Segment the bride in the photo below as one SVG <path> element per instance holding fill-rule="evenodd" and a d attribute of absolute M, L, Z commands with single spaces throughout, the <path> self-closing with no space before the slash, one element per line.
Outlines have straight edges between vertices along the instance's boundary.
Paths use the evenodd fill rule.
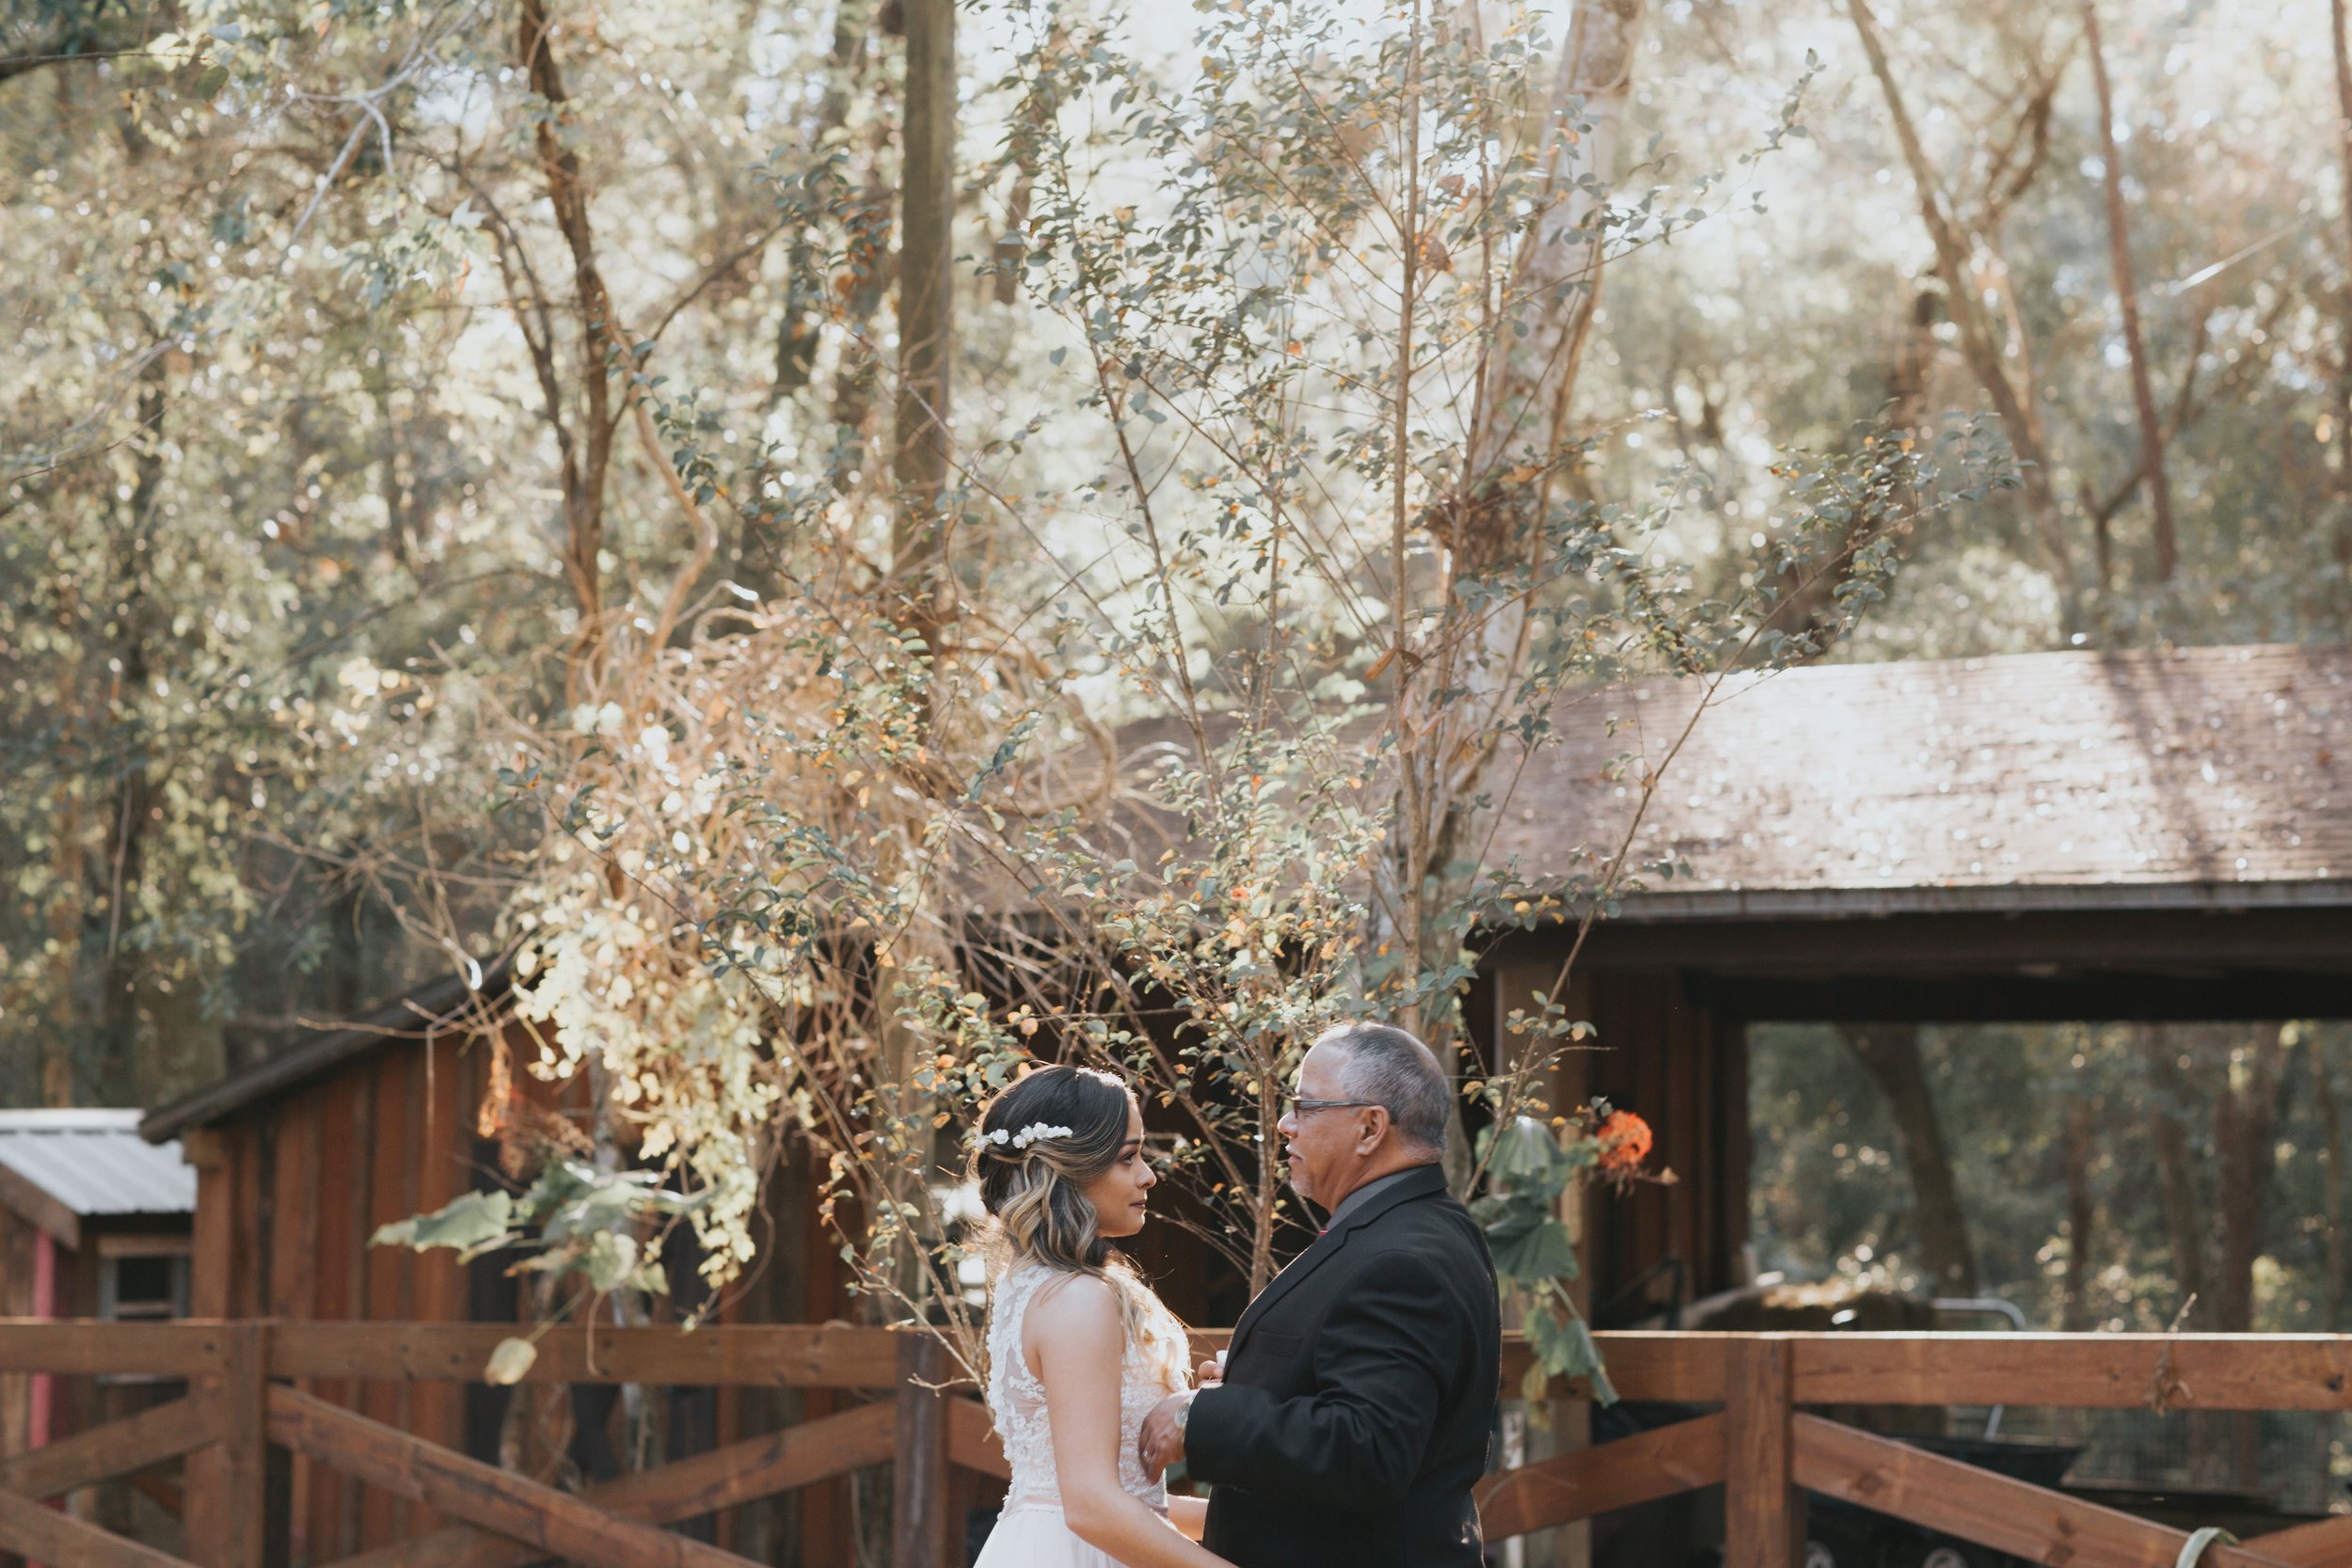
<path fill-rule="evenodd" d="M 1144 1417 L 1163 1396 L 1184 1388 L 1187 1343 L 1183 1327 L 1109 1243 L 1140 1231 L 1156 1176 L 1143 1157 L 1141 1115 L 1127 1086 L 1108 1073 L 1051 1065 L 1031 1072 L 988 1103 L 977 1136 L 973 1165 L 997 1252 L 988 1323 L 988 1403 L 1012 1469 L 1008 1500 L 975 1568 L 1229 1568 L 1198 1544 L 1206 1505 L 1199 1498 L 1168 1498 L 1164 1485 L 1142 1473 L 1136 1442 Z"/>

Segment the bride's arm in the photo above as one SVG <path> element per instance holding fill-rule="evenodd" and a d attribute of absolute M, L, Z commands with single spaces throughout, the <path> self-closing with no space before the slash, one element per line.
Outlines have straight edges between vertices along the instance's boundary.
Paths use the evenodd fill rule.
<path fill-rule="evenodd" d="M 1203 1497 L 1170 1495 L 1167 1500 L 1168 1522 L 1189 1540 L 1200 1541 L 1204 1531 L 1207 1502 Z"/>
<path fill-rule="evenodd" d="M 1124 1335 L 1112 1288 L 1099 1279 L 1077 1275 L 1034 1298 L 1025 1315 L 1023 1337 L 1033 1348 L 1046 1400 L 1065 1522 L 1073 1534 L 1130 1568 L 1229 1568 L 1223 1560 L 1192 1543 L 1120 1484 L 1120 1464 L 1122 1442 L 1120 1386 Z"/>

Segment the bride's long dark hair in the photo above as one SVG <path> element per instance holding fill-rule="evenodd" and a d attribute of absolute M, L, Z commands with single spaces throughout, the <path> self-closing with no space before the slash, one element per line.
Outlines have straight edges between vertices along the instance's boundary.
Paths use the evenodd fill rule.
<path fill-rule="evenodd" d="M 1128 1261 L 1100 1232 L 1099 1218 L 1084 1191 L 1116 1165 L 1127 1136 L 1134 1096 L 1125 1082 L 1104 1071 L 1054 1064 L 1034 1069 L 993 1098 L 983 1110 L 970 1170 L 993 1222 L 990 1239 L 997 1272 L 1016 1259 L 1031 1259 L 1061 1273 L 1102 1278 L 1112 1287 L 1129 1344 L 1161 1349 L 1149 1307 L 1153 1299 Z M 1037 1126 L 1056 1130 L 1053 1135 L 1026 1140 L 1017 1148 L 1011 1140 Z M 1180 1376 L 1184 1357 L 1178 1346 L 1173 1360 Z"/>

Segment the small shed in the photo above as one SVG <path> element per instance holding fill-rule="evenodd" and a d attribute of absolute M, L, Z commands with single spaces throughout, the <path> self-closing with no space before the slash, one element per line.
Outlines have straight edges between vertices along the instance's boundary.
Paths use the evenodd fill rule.
<path fill-rule="evenodd" d="M 1536 879 L 1568 873 L 1565 847 L 1633 844 L 1633 862 L 1675 857 L 1688 873 L 1650 881 L 1590 932 L 1565 1001 L 1597 1027 L 1599 1051 L 1573 1058 L 1571 1093 L 1606 1093 L 1645 1115 L 1680 1184 L 1595 1202 L 1587 1227 L 1596 1303 L 1605 1323 L 1746 1283 L 1747 1025 L 1763 1022 L 2233 1021 L 2352 1017 L 2352 647 L 2240 646 L 2126 653 L 2066 652 L 1736 674 L 1721 684 L 1657 679 L 1576 695 L 1554 717 L 1562 743 L 1527 770 L 1494 843 Z M 1491 1019 L 1553 985 L 1575 933 L 1566 924 L 1504 934 L 1486 952 L 1478 1010 Z"/>
<path fill-rule="evenodd" d="M 158 1320 L 187 1315 L 196 1179 L 175 1140 L 151 1145 L 139 1136 L 140 1113 L 134 1109 L 0 1110 L 0 1317 Z M 0 1457 L 24 1452 L 135 1410 L 156 1396 L 141 1380 L 116 1378 L 96 1385 L 37 1374 L 0 1376 Z M 107 1487 L 96 1505 L 116 1525 L 136 1525 L 128 1488 Z"/>

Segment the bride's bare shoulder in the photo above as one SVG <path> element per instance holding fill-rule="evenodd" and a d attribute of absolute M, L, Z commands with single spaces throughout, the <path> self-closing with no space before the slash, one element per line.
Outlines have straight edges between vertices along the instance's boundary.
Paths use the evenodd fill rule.
<path fill-rule="evenodd" d="M 1106 1323 L 1116 1328 L 1120 1320 L 1115 1290 L 1105 1279 L 1076 1273 L 1060 1274 L 1039 1287 L 1030 1303 L 1026 1320 L 1032 1327 L 1054 1332 L 1089 1329 Z"/>

